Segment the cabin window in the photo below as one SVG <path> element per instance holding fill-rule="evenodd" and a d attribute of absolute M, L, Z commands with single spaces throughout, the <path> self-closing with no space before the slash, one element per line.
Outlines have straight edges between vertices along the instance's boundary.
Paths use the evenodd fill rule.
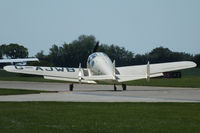
<path fill-rule="evenodd" d="M 90 64 L 93 68 L 94 65 L 94 61 L 91 61 Z"/>
<path fill-rule="evenodd" d="M 108 57 L 107 54 L 103 53 L 104 56 Z"/>
<path fill-rule="evenodd" d="M 95 53 L 91 55 L 91 59 L 93 59 L 98 55 Z"/>

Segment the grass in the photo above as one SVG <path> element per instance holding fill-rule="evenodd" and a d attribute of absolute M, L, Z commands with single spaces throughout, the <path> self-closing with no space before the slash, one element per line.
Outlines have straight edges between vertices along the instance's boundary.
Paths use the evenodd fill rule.
<path fill-rule="evenodd" d="M 186 69 L 181 71 L 182 74 L 184 76 L 182 77 L 187 76 L 200 76 L 200 68 L 192 68 L 190 69 Z"/>
<path fill-rule="evenodd" d="M 167 78 L 161 79 L 151 79 L 150 82 L 148 82 L 145 80 L 140 80 L 130 81 L 126 83 L 127 85 L 144 86 L 158 86 L 175 87 L 187 87 L 196 88 L 200 88 L 200 76 L 187 76 L 185 77 L 179 78 L 175 78 L 165 79 Z"/>
<path fill-rule="evenodd" d="M 6 89 L 0 88 L 0 95 L 12 95 L 27 94 L 38 94 L 44 92 L 52 93 L 52 91 L 46 91 L 34 90 L 30 90 L 16 89 Z"/>
<path fill-rule="evenodd" d="M 0 133 L 14 133 L 18 132 L 23 133 L 57 133 L 55 132 L 63 133 L 61 132 L 74 133 L 92 133 L 100 132 L 111 133 L 131 133 L 133 132 L 148 133 L 200 133 L 200 103 L 73 103 L 51 102 L 0 102 Z"/>

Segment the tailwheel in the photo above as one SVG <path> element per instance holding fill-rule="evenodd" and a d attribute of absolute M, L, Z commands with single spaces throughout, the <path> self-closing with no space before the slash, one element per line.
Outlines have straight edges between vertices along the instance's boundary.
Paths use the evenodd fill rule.
<path fill-rule="evenodd" d="M 114 91 L 117 91 L 117 88 L 115 84 L 114 85 Z"/>
<path fill-rule="evenodd" d="M 74 86 L 72 82 L 70 85 L 69 83 L 69 91 L 73 91 Z"/>
<path fill-rule="evenodd" d="M 126 88 L 126 84 L 122 84 L 123 91 L 125 91 L 127 87 Z"/>

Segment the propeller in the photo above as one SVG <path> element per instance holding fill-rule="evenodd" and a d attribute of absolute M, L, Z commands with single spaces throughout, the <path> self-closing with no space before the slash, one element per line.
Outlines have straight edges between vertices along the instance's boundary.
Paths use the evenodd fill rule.
<path fill-rule="evenodd" d="M 99 46 L 99 41 L 97 41 L 95 46 L 93 50 L 93 53 L 96 52 Z"/>

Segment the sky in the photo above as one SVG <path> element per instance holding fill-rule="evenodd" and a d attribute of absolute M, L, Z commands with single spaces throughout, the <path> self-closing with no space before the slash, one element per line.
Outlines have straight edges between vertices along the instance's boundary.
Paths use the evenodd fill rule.
<path fill-rule="evenodd" d="M 42 49 L 47 55 L 52 45 L 55 44 L 61 46 L 64 42 L 69 43 L 76 39 L 81 35 L 94 35 L 102 44 L 114 44 L 124 48 L 136 54 L 143 54 L 148 52 L 157 47 L 162 46 L 176 52 L 184 52 L 192 54 L 200 54 L 200 0 L 0 0 L 0 45 L 3 44 L 17 43 L 28 48 L 30 56 L 34 56 L 38 51 L 39 53 Z"/>

